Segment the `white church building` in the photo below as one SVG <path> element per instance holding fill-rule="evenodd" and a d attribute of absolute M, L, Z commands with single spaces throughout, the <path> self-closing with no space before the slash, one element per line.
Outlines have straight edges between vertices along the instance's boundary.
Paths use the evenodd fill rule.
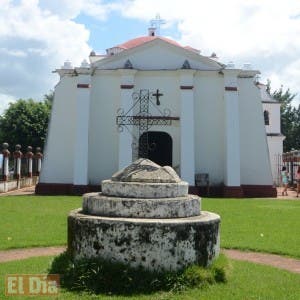
<path fill-rule="evenodd" d="M 210 195 L 223 195 L 227 197 L 263 197 L 276 196 L 276 190 L 273 186 L 272 170 L 269 155 L 260 87 L 255 82 L 255 78 L 259 71 L 251 70 L 248 65 L 238 68 L 232 63 L 226 65 L 219 62 L 215 54 L 209 57 L 201 55 L 200 51 L 190 47 L 185 47 L 170 39 L 155 35 L 155 30 L 150 29 L 148 36 L 139 37 L 108 49 L 106 55 L 89 54 L 90 63 L 85 62 L 79 67 L 72 67 L 69 62 L 56 71 L 61 78 L 55 88 L 52 113 L 48 131 L 44 160 L 39 182 L 35 191 L 40 194 L 68 194 L 99 190 L 101 181 L 108 178 L 119 169 L 123 168 L 139 157 L 146 157 L 160 164 L 172 166 L 189 185 L 192 192 L 201 194 L 209 191 Z M 202 177 L 207 181 L 208 190 L 195 180 Z"/>
<path fill-rule="evenodd" d="M 281 171 L 280 167 L 282 166 L 283 142 L 285 137 L 281 132 L 281 127 L 280 102 L 273 98 L 267 90 L 267 85 L 259 83 L 257 84 L 261 92 L 261 96 L 263 108 L 264 119 L 267 137 L 268 146 L 272 172 L 273 181 L 275 185 L 281 185 Z"/>

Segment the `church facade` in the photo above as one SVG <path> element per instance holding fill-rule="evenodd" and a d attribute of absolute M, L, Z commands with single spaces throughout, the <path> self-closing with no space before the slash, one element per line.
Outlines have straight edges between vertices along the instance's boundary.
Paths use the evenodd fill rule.
<path fill-rule="evenodd" d="M 194 183 L 197 175 L 205 174 L 209 184 L 211 194 L 238 197 L 276 196 L 271 170 L 260 90 L 256 85 L 253 78 L 260 72 L 247 68 L 237 68 L 232 64 L 225 65 L 219 62 L 215 55 L 208 57 L 201 55 L 199 51 L 190 47 L 183 47 L 176 42 L 150 32 L 148 36 L 137 38 L 107 50 L 106 55 L 96 55 L 93 51 L 90 56 L 90 63 L 84 62 L 76 69 L 67 64 L 55 71 L 60 75 L 60 80 L 56 86 L 52 112 L 46 144 L 44 162 L 36 192 L 42 194 L 67 194 L 98 190 L 101 180 L 110 178 L 113 173 L 126 166 L 139 157 L 147 157 L 160 164 L 171 165 L 190 186 L 194 193 L 202 190 Z"/>

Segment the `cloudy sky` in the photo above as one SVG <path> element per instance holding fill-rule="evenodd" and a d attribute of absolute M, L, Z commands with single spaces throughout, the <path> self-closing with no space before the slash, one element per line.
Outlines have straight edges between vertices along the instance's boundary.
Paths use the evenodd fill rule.
<path fill-rule="evenodd" d="M 59 77 L 51 72 L 61 66 L 66 60 L 70 60 L 74 66 L 78 66 L 84 58 L 88 58 L 91 49 L 101 54 L 105 49 L 139 36 L 146 35 L 150 20 L 158 14 L 167 22 L 161 27 L 160 34 L 174 39 L 184 45 L 188 45 L 201 50 L 202 55 L 209 55 L 215 51 L 223 64 L 233 60 L 237 67 L 250 62 L 253 68 L 261 71 L 261 82 L 270 79 L 274 89 L 282 85 L 298 95 L 295 104 L 300 103 L 300 0 L 275 0 L 207 0 L 114 0 L 110 1 L 98 0 L 0 0 L 0 114 L 7 107 L 8 103 L 19 98 L 33 98 L 39 100 L 54 87 Z"/>

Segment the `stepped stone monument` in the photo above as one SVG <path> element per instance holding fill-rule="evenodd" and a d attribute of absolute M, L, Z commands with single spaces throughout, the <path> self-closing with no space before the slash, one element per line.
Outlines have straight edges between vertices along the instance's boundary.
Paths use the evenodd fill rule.
<path fill-rule="evenodd" d="M 188 183 L 181 180 L 171 167 L 162 167 L 146 159 L 139 159 L 129 166 L 113 175 L 111 179 L 102 181 L 102 193 L 88 193 L 83 196 L 83 207 L 70 212 L 68 219 L 68 251 L 74 259 L 85 258 L 100 258 L 106 260 L 128 264 L 133 267 L 141 266 L 149 270 L 163 271 L 161 270 L 173 271 L 181 269 L 192 264 L 207 266 L 218 256 L 220 247 L 219 240 L 219 231 L 220 217 L 216 214 L 209 212 L 201 211 L 201 200 L 197 195 L 188 195 Z"/>

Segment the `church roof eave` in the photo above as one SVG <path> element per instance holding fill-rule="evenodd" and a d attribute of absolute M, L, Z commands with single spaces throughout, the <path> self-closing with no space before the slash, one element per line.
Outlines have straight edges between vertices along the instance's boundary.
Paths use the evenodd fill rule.
<path fill-rule="evenodd" d="M 175 41 L 165 37 L 159 36 L 142 36 L 130 40 L 126 42 L 113 47 L 111 48 L 117 48 L 125 50 L 127 50 L 143 45 L 143 44 L 151 42 L 151 41 L 159 39 L 170 44 L 172 44 L 178 47 L 182 47 L 180 44 Z"/>
<path fill-rule="evenodd" d="M 281 103 L 276 99 L 271 96 L 267 89 L 267 85 L 259 82 L 256 85 L 257 87 L 260 91 L 261 96 L 262 100 L 262 103 L 279 104 Z"/>
<path fill-rule="evenodd" d="M 253 78 L 257 75 L 261 74 L 262 73 L 258 70 L 246 70 L 240 69 L 240 72 L 238 76 L 240 78 Z"/>
<path fill-rule="evenodd" d="M 196 53 L 192 51 L 188 50 L 183 47 L 172 44 L 167 42 L 162 39 L 157 38 L 146 42 L 142 44 L 123 51 L 114 55 L 108 56 L 94 63 L 93 62 L 93 66 L 97 68 L 114 61 L 115 60 L 127 57 L 141 50 L 145 49 L 150 46 L 158 44 L 163 45 L 166 47 L 172 48 L 173 50 L 181 52 L 186 59 L 200 60 L 204 61 L 209 67 L 210 65 L 212 70 L 218 70 L 223 69 L 224 65 L 210 58 Z"/>
<path fill-rule="evenodd" d="M 92 56 L 89 56 L 89 60 L 91 64 L 92 64 L 103 59 L 107 57 L 107 55 L 96 55 Z"/>
<path fill-rule="evenodd" d="M 270 137 L 276 137 L 284 139 L 287 137 L 281 133 L 267 133 L 267 136 Z"/>
<path fill-rule="evenodd" d="M 276 100 L 272 101 L 262 100 L 262 103 L 268 104 L 272 104 L 281 105 L 281 103 L 280 102 Z"/>
<path fill-rule="evenodd" d="M 70 69 L 66 69 L 60 68 L 62 69 L 57 69 L 53 71 L 52 72 L 52 73 L 56 73 L 59 74 L 60 77 L 62 77 L 66 75 L 68 75 L 72 76 L 76 75 L 76 72 L 74 68 Z"/>
<path fill-rule="evenodd" d="M 91 68 L 75 67 L 76 68 L 68 69 L 57 69 L 51 72 L 59 74 L 60 78 L 62 78 L 64 76 L 76 76 L 80 74 L 84 74 L 87 75 L 92 74 L 92 70 Z"/>

